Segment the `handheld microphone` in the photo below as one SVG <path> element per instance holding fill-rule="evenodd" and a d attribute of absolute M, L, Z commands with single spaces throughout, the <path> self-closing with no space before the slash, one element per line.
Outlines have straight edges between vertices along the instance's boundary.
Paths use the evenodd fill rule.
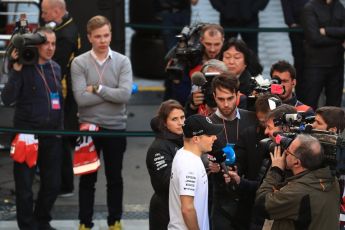
<path fill-rule="evenodd" d="M 193 73 L 191 77 L 191 80 L 192 84 L 200 87 L 204 85 L 207 81 L 203 73 L 198 71 L 194 73 Z"/>

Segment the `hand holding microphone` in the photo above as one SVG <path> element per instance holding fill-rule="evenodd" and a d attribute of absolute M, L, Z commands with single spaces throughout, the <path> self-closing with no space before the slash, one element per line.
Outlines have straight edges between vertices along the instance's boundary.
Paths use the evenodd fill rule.
<path fill-rule="evenodd" d="M 203 73 L 198 71 L 198 72 L 193 73 L 192 77 L 191 75 L 192 86 L 193 84 L 192 97 L 192 105 L 190 106 L 197 107 L 204 103 L 205 96 L 202 90 L 202 86 L 207 82 L 205 77 Z"/>

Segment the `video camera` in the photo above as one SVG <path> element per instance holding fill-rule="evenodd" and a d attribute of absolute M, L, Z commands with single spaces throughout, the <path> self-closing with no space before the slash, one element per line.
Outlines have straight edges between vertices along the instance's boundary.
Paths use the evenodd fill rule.
<path fill-rule="evenodd" d="M 339 135 L 333 132 L 313 129 L 310 123 L 312 122 L 313 117 L 304 117 L 299 114 L 284 114 L 283 116 L 277 119 L 274 119 L 275 126 L 281 125 L 284 131 L 275 133 L 275 141 L 269 138 L 266 138 L 260 141 L 260 145 L 266 153 L 273 152 L 275 146 L 280 145 L 283 150 L 288 148 L 291 143 L 296 137 L 299 134 L 308 134 L 318 139 L 322 146 L 324 150 L 324 165 L 330 166 L 330 169 L 337 174 L 345 174 L 345 139 Z"/>
<path fill-rule="evenodd" d="M 251 85 L 250 83 L 251 92 L 255 92 L 258 94 L 268 93 L 278 95 L 284 94 L 285 90 L 284 86 L 282 85 L 281 84 L 281 80 L 278 78 L 272 78 L 271 80 L 265 79 L 260 75 L 251 78 Z"/>
<path fill-rule="evenodd" d="M 194 91 L 196 87 L 201 90 L 204 95 L 205 98 L 204 101 L 205 104 L 212 108 L 216 107 L 217 105 L 214 99 L 211 85 L 213 78 L 220 75 L 220 73 L 216 72 L 206 73 L 198 72 L 194 72 L 191 77 L 191 81 L 193 86 L 192 91 Z"/>
<path fill-rule="evenodd" d="M 191 26 L 185 26 L 182 30 L 180 34 L 176 36 L 179 39 L 177 45 L 172 48 L 168 53 L 165 58 L 168 62 L 166 69 L 167 74 L 168 72 L 168 77 L 173 80 L 179 80 L 181 79 L 186 68 L 187 67 L 193 68 L 194 67 L 201 62 L 202 58 L 203 51 L 203 47 L 200 41 L 200 32 L 205 24 L 201 23 Z"/>
<path fill-rule="evenodd" d="M 32 65 L 37 63 L 39 57 L 38 50 L 36 45 L 43 44 L 46 40 L 46 36 L 40 32 L 32 33 L 29 31 L 28 24 L 25 14 L 21 15 L 20 20 L 16 22 L 16 26 L 13 32 L 6 54 L 7 58 L 11 61 L 18 61 L 18 63 L 25 65 Z M 14 49 L 18 49 L 18 56 L 19 54 L 18 60 L 12 60 L 11 54 Z"/>

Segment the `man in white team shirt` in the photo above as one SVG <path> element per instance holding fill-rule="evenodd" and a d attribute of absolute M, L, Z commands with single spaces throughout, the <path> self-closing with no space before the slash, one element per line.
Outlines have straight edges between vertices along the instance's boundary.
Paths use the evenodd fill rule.
<path fill-rule="evenodd" d="M 169 230 L 190 230 L 194 229 L 207 230 L 209 229 L 208 207 L 208 180 L 206 171 L 201 159 L 201 155 L 212 150 L 212 145 L 216 139 L 216 135 L 223 130 L 223 126 L 214 124 L 212 122 L 209 118 L 198 114 L 195 114 L 186 119 L 185 124 L 183 127 L 184 137 L 184 145 L 175 155 L 172 165 L 172 170 L 169 191 L 169 205 L 170 221 L 168 227 Z"/>

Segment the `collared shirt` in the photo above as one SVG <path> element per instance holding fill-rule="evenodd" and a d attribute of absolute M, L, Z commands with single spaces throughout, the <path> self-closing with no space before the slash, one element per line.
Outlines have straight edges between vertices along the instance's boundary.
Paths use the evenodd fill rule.
<path fill-rule="evenodd" d="M 98 59 L 97 55 L 96 54 L 92 48 L 91 53 L 91 55 L 96 61 L 99 65 L 103 65 L 106 61 L 108 58 L 112 58 L 112 53 L 109 47 L 108 53 L 105 59 L 102 60 L 102 61 Z"/>
<path fill-rule="evenodd" d="M 215 113 L 219 118 L 230 121 L 237 119 L 235 118 L 240 119 L 240 115 L 239 110 L 240 109 L 236 108 L 236 115 L 234 119 L 230 119 L 223 116 L 220 111 L 218 107 Z"/>

